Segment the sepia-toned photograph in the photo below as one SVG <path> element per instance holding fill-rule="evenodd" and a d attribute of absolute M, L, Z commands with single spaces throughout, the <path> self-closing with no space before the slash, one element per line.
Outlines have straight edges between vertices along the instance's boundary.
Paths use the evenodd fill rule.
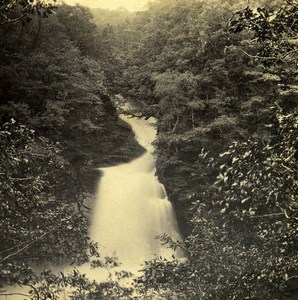
<path fill-rule="evenodd" d="M 0 300 L 298 300 L 298 0 L 0 0 Z"/>

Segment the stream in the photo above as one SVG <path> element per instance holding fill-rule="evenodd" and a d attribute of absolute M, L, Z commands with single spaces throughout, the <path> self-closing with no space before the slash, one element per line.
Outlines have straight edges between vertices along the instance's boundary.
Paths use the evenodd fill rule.
<path fill-rule="evenodd" d="M 130 125 L 135 135 L 136 140 L 146 149 L 145 153 L 131 162 L 111 167 L 101 168 L 103 175 L 100 179 L 98 186 L 93 214 L 91 223 L 90 234 L 91 239 L 98 242 L 101 257 L 110 256 L 114 255 L 120 261 L 122 270 L 127 270 L 133 272 L 137 271 L 145 260 L 153 259 L 155 255 L 164 257 L 170 259 L 174 255 L 179 258 L 181 254 L 161 245 L 160 240 L 155 237 L 166 232 L 169 235 L 175 240 L 181 240 L 177 223 L 171 202 L 168 200 L 164 186 L 157 180 L 155 163 L 154 148 L 152 144 L 156 137 L 155 119 L 151 118 L 147 120 L 138 118 L 131 118 L 121 115 L 121 119 Z M 98 271 L 83 269 L 94 279 L 98 279 L 99 275 Z"/>
<path fill-rule="evenodd" d="M 164 186 L 160 183 L 156 175 L 156 160 L 154 154 L 154 148 L 152 144 L 156 138 L 155 119 L 151 118 L 147 120 L 138 118 L 129 118 L 121 115 L 121 119 L 130 125 L 135 135 L 136 140 L 147 150 L 144 154 L 130 162 L 111 167 L 100 168 L 102 175 L 99 181 L 94 206 L 89 234 L 92 240 L 98 243 L 100 256 L 116 257 L 120 263 L 120 270 L 128 271 L 136 275 L 141 268 L 144 261 L 152 259 L 157 255 L 169 259 L 174 255 L 178 258 L 182 258 L 183 254 L 161 245 L 160 240 L 155 236 L 166 233 L 176 240 L 181 240 L 180 234 L 171 202 L 168 200 Z M 89 279 L 100 281 L 105 280 L 109 274 L 106 269 L 100 268 L 91 269 L 88 264 L 76 268 L 82 273 L 85 273 Z M 11 287 L 8 292 L 23 294 L 27 292 L 27 288 Z M 62 266 L 54 269 L 54 271 L 68 273 L 74 267 Z M 16 295 L 4 298 L 17 300 L 25 297 Z M 62 299 L 67 299 L 65 295 Z"/>

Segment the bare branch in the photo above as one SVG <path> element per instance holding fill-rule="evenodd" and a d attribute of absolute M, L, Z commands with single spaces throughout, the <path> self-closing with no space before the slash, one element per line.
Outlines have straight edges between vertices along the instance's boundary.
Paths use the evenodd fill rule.
<path fill-rule="evenodd" d="M 9 259 L 9 258 L 13 257 L 29 248 L 31 245 L 42 239 L 47 235 L 55 230 L 59 229 L 62 225 L 62 221 L 58 226 L 52 228 L 43 234 L 39 237 L 33 240 L 26 244 L 27 245 L 22 246 L 22 243 L 21 245 L 22 247 L 15 252 L 8 255 L 0 260 L 0 264 L 1 263 Z M 0 253 L 4 253 L 7 252 L 7 251 L 17 247 L 20 247 L 20 245 L 17 246 L 2 252 Z"/>
<path fill-rule="evenodd" d="M 33 178 L 33 176 L 31 177 L 26 177 L 22 178 L 10 177 L 8 178 L 11 179 L 13 181 L 25 181 L 29 180 L 36 179 L 35 175 Z"/>
<path fill-rule="evenodd" d="M 264 56 L 254 55 L 250 54 L 242 49 L 237 47 L 237 49 L 244 53 L 246 55 L 250 57 L 251 58 L 261 59 L 272 60 L 279 60 L 284 61 L 282 60 L 291 54 L 296 53 L 298 53 L 298 49 L 293 50 L 286 53 L 280 57 L 276 56 L 278 57 L 267 56 L 269 57 Z"/>
<path fill-rule="evenodd" d="M 252 215 L 249 217 L 254 218 L 258 218 L 269 217 L 284 216 L 286 215 L 283 213 L 271 213 L 273 214 L 258 215 Z"/>
<path fill-rule="evenodd" d="M 291 5 L 297 9 L 298 9 L 298 7 L 294 2 L 290 0 L 286 0 L 286 2 L 290 5 Z"/>
<path fill-rule="evenodd" d="M 46 235 L 50 233 L 50 232 L 54 230 L 52 229 L 50 230 L 34 240 L 28 243 L 24 246 L 22 247 L 17 251 L 8 255 L 2 259 L 0 261 L 1 263 L 7 260 L 12 257 L 13 257 L 30 247 L 31 245 L 40 240 Z"/>
<path fill-rule="evenodd" d="M 34 287 L 34 285 L 27 283 L 19 281 L 18 284 L 21 286 L 27 286 L 31 288 L 34 292 L 37 300 L 41 299 L 40 298 L 40 296 L 37 289 Z"/>
<path fill-rule="evenodd" d="M 0 25 L 1 26 L 11 23 L 16 23 L 18 22 L 27 16 L 28 16 L 29 12 L 29 10 L 25 11 L 20 17 L 13 19 L 8 19 L 5 15 L 6 21 L 1 22 Z"/>
<path fill-rule="evenodd" d="M 28 297 L 29 299 L 30 295 L 29 294 L 17 293 L 4 293 L 1 291 L 0 290 L 0 295 L 3 296 L 15 296 L 13 295 Z"/>

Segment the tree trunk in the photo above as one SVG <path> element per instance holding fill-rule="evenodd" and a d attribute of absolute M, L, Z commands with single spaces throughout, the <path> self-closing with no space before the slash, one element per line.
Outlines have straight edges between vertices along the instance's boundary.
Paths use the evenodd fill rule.
<path fill-rule="evenodd" d="M 172 130 L 173 134 L 175 132 L 177 127 L 179 123 L 179 114 L 177 114 L 176 121 L 174 126 Z"/>

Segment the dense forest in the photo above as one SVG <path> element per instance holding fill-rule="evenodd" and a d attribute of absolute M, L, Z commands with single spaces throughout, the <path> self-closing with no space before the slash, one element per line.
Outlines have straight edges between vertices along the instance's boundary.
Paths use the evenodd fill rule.
<path fill-rule="evenodd" d="M 0 2 L 0 101 L 0 161 L 0 237 L 0 298 L 14 294 L 6 287 L 16 285 L 29 288 L 28 299 L 58 299 L 65 289 L 69 289 L 70 299 L 298 299 L 297 185 L 298 181 L 297 159 L 298 43 L 298 2 L 294 0 L 259 1 L 209 0 L 156 0 L 149 3 L 146 11 L 131 13 L 123 9 L 112 11 L 100 9 L 90 10 L 81 6 L 56 5 L 26 0 Z M 156 117 L 158 134 L 156 139 L 157 174 L 174 206 L 183 236 L 183 243 L 165 234 L 159 237 L 164 247 L 182 248 L 187 258 L 170 260 L 160 257 L 145 263 L 143 272 L 129 287 L 121 285 L 121 279 L 131 276 L 128 271 L 117 272 L 105 282 L 92 281 L 75 269 L 68 274 L 54 272 L 50 267 L 70 263 L 77 266 L 89 261 L 93 267 L 113 269 L 118 263 L 116 258 L 101 258 L 96 245 L 88 236 L 89 216 L 95 184 L 100 175 L 93 169 L 130 161 L 145 151 L 136 142 L 128 125 L 118 118 L 119 112 L 136 117 Z"/>

